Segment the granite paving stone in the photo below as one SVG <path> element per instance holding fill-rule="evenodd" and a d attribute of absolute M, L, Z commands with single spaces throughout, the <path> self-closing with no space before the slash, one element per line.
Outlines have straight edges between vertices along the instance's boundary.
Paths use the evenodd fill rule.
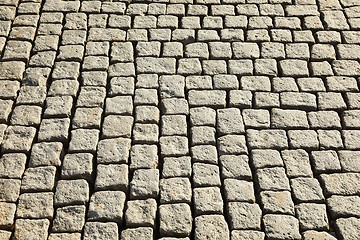
<path fill-rule="evenodd" d="M 301 240 L 358 240 L 360 233 L 360 161 L 360 0 L 70 0 L 0 0 L 0 239 L 33 240 L 207 240 Z"/>

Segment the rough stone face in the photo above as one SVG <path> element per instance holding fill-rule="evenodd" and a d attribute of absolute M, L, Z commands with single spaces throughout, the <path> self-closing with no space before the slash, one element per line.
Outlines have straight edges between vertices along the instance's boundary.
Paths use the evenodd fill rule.
<path fill-rule="evenodd" d="M 190 177 L 192 172 L 191 165 L 191 158 L 189 157 L 165 157 L 164 159 L 162 175 L 162 178 L 179 177 Z"/>
<path fill-rule="evenodd" d="M 134 171 L 133 179 L 130 183 L 130 193 L 131 197 L 135 199 L 142 198 L 155 197 L 158 195 L 159 191 L 159 170 L 157 169 L 140 169 Z"/>
<path fill-rule="evenodd" d="M 298 110 L 291 110 L 273 109 L 271 113 L 271 126 L 274 128 L 283 128 L 287 129 L 296 128 L 309 128 L 307 119 L 306 112 Z"/>
<path fill-rule="evenodd" d="M 179 156 L 188 154 L 188 140 L 186 137 L 178 136 L 163 136 L 165 137 L 160 137 L 160 144 L 161 154 L 164 156 Z"/>
<path fill-rule="evenodd" d="M 44 116 L 49 117 L 69 117 L 71 113 L 71 110 L 73 102 L 73 98 L 70 96 L 55 96 L 53 97 L 47 97 L 46 100 L 46 107 L 44 112 Z"/>
<path fill-rule="evenodd" d="M 163 236 L 176 236 L 180 237 L 189 236 L 192 228 L 192 222 L 191 211 L 189 205 L 182 203 L 172 204 L 162 205 L 159 207 L 160 225 L 160 234 Z"/>
<path fill-rule="evenodd" d="M 202 215 L 204 216 L 199 216 L 195 218 L 195 234 L 194 239 L 198 240 L 203 239 L 209 238 L 210 237 L 215 240 L 220 240 L 220 239 L 224 240 L 228 240 L 230 239 L 229 235 L 229 229 L 227 224 L 223 216 L 219 215 Z"/>
<path fill-rule="evenodd" d="M 299 232 L 299 225 L 298 221 L 295 217 L 287 215 L 270 214 L 266 214 L 263 218 L 263 222 L 265 227 L 265 233 L 268 238 L 281 239 L 301 239 L 301 236 Z"/>
<path fill-rule="evenodd" d="M 257 170 L 256 175 L 259 186 L 261 190 L 290 190 L 289 180 L 287 178 L 285 171 L 285 169 L 281 167 L 276 167 L 272 168 L 266 168 Z"/>
<path fill-rule="evenodd" d="M 319 182 L 314 178 L 295 178 L 290 180 L 291 185 L 295 200 L 301 202 L 320 202 L 324 200 L 324 197 Z"/>
<path fill-rule="evenodd" d="M 111 139 L 106 139 L 99 141 L 97 148 L 97 162 L 106 164 L 111 163 L 126 163 L 128 162 L 130 147 L 131 149 L 131 140 L 126 138 L 113 138 Z"/>
<path fill-rule="evenodd" d="M 38 140 L 41 141 L 58 141 L 62 142 L 67 140 L 68 136 L 68 131 L 70 124 L 70 119 L 66 118 L 60 118 L 58 119 L 43 119 L 40 125 L 40 127 L 38 135 Z"/>
<path fill-rule="evenodd" d="M 251 203 L 230 202 L 229 204 L 228 202 L 228 212 L 230 219 L 230 227 L 232 230 L 235 229 L 251 229 L 258 230 L 260 229 L 261 221 L 261 210 L 258 204 L 252 203 Z"/>
<path fill-rule="evenodd" d="M 222 214 L 223 212 L 223 201 L 221 195 L 220 188 L 216 187 L 207 187 L 203 188 L 195 188 L 193 191 L 193 196 L 195 208 L 195 211 L 196 215 L 213 214 L 217 214 L 215 213 Z"/>
<path fill-rule="evenodd" d="M 218 166 L 209 164 L 195 163 L 193 165 L 193 181 L 195 186 L 219 186 L 221 185 L 220 181 L 219 170 Z"/>
<path fill-rule="evenodd" d="M 221 174 L 222 178 L 230 178 L 241 179 L 250 180 L 252 177 L 252 175 L 249 164 L 249 160 L 247 156 L 245 155 L 223 155 L 219 158 L 222 167 L 221 170 Z"/>
<path fill-rule="evenodd" d="M 156 145 L 135 145 L 131 148 L 130 159 L 130 163 L 131 161 L 130 167 L 131 169 L 148 168 L 156 168 L 158 164 L 158 158 L 157 154 L 158 150 Z"/>
<path fill-rule="evenodd" d="M 242 118 L 239 110 L 235 108 L 229 108 L 231 109 L 226 109 L 218 110 L 217 113 L 217 130 L 221 135 L 230 134 L 237 134 L 244 133 L 244 126 Z"/>
<path fill-rule="evenodd" d="M 225 197 L 227 201 L 244 201 L 252 203 L 255 202 L 255 198 L 254 191 L 253 183 L 251 182 L 241 180 L 233 179 L 224 179 Z"/>
<path fill-rule="evenodd" d="M 102 137 L 105 138 L 111 138 L 122 137 L 127 138 L 131 137 L 132 127 L 134 119 L 130 116 L 110 115 L 108 115 L 104 120 L 103 124 L 102 133 Z"/>
<path fill-rule="evenodd" d="M 48 229 L 50 224 L 49 220 L 45 219 L 17 219 L 15 223 L 15 232 L 14 237 L 17 239 L 46 240 L 48 236 Z"/>
<path fill-rule="evenodd" d="M 193 127 L 191 130 L 192 142 L 191 143 L 192 145 L 211 144 L 215 145 L 215 132 L 216 134 L 215 128 L 204 126 L 205 127 L 198 126 L 200 127 Z"/>
<path fill-rule="evenodd" d="M 88 183 L 84 180 L 60 180 L 57 185 L 54 200 L 54 204 L 59 206 L 63 205 L 76 204 L 85 204 L 89 199 L 89 188 Z"/>
<path fill-rule="evenodd" d="M 15 179 L 0 179 L 0 201 L 3 202 L 16 202 L 20 194 L 20 190 L 21 180 Z"/>
<path fill-rule="evenodd" d="M 89 153 L 77 153 L 73 154 L 69 154 L 65 155 L 62 166 L 61 174 L 62 178 L 66 179 L 79 178 L 90 179 L 91 177 L 92 172 L 93 168 L 93 155 Z"/>
<path fill-rule="evenodd" d="M 9 154 L 4 154 L 0 159 L 0 178 L 13 178 L 20 179 L 25 170 L 26 160 L 26 156 L 25 154 L 17 153 L 11 153 Z"/>
<path fill-rule="evenodd" d="M 194 162 L 199 162 L 208 163 L 217 164 L 218 162 L 217 150 L 215 146 L 209 145 L 197 145 L 199 146 L 194 146 L 190 148 L 191 152 L 192 158 Z"/>
<path fill-rule="evenodd" d="M 77 108 L 74 116 L 73 123 L 73 128 L 100 128 L 101 115 L 103 111 L 101 108 Z"/>
<path fill-rule="evenodd" d="M 215 126 L 216 118 L 216 111 L 210 108 L 204 107 L 198 107 L 194 108 L 191 108 L 190 111 L 190 121 L 193 126 Z"/>
<path fill-rule="evenodd" d="M 60 166 L 61 162 L 60 157 L 62 152 L 63 146 L 63 144 L 59 142 L 41 142 L 43 143 L 38 143 L 34 144 L 31 152 L 30 159 L 30 167 L 47 166 Z"/>
<path fill-rule="evenodd" d="M 246 144 L 245 136 L 243 135 L 226 135 L 219 138 L 218 139 L 219 151 L 220 155 L 245 154 L 248 152 Z"/>
<path fill-rule="evenodd" d="M 315 171 L 319 173 L 328 172 L 339 171 L 341 168 L 340 162 L 338 156 L 335 151 L 331 150 L 326 150 L 328 151 L 312 151 L 311 153 L 311 157 L 313 161 L 315 169 Z M 346 156 L 346 152 L 344 155 Z M 345 159 L 349 159 L 351 158 L 347 158 Z"/>
<path fill-rule="evenodd" d="M 147 240 L 153 239 L 153 229 L 149 227 L 139 227 L 137 228 L 129 228 L 122 231 L 121 235 L 121 239 L 124 240 L 136 239 Z"/>
<path fill-rule="evenodd" d="M 214 107 L 221 108 L 219 107 L 224 107 L 226 104 L 226 93 L 225 91 L 217 90 L 210 90 L 202 91 L 193 90 L 189 91 L 189 104 L 190 106 L 199 107 L 203 106 Z"/>
<path fill-rule="evenodd" d="M 270 115 L 268 111 L 267 110 L 259 109 L 244 109 L 243 112 L 244 123 L 246 127 L 261 128 L 269 128 L 270 126 Z"/>
<path fill-rule="evenodd" d="M 77 129 L 72 131 L 71 132 L 71 140 L 69 146 L 69 152 L 86 152 L 84 151 L 90 152 L 94 152 L 96 151 L 96 147 L 99 139 L 99 135 L 100 131 L 95 129 Z"/>
<path fill-rule="evenodd" d="M 22 182 L 21 189 L 21 190 L 26 191 L 52 191 L 54 187 L 55 183 L 55 181 L 56 167 L 52 166 L 48 166 L 50 167 L 45 167 L 29 168 L 25 171 Z"/>
<path fill-rule="evenodd" d="M 29 151 L 31 147 L 31 145 L 35 137 L 36 129 L 32 127 L 10 126 L 5 130 L 2 146 L 2 151 L 5 152 L 11 152 L 15 151 L 19 152 L 23 152 L 25 153 Z"/>
<path fill-rule="evenodd" d="M 6 61 L 8 62 L 3 62 L 0 64 L 0 68 L 2 69 L 0 76 L 0 79 L 7 80 L 21 80 L 23 76 L 23 72 L 25 71 L 25 63 L 18 61 Z"/>
<path fill-rule="evenodd" d="M 297 177 L 312 177 L 312 172 L 308 154 L 305 150 L 301 149 L 296 149 L 298 150 L 284 150 L 281 152 L 287 173 L 287 174 L 290 178 Z"/>
<path fill-rule="evenodd" d="M 57 209 L 52 229 L 55 232 L 80 232 L 82 229 L 85 223 L 85 212 L 86 210 L 85 206 L 68 206 L 60 208 Z"/>
<path fill-rule="evenodd" d="M 331 216 L 334 218 L 345 217 L 350 216 L 354 216 L 358 217 L 360 214 L 359 202 L 360 200 L 359 196 L 340 196 L 334 195 L 327 199 L 327 204 L 329 208 Z"/>
<path fill-rule="evenodd" d="M 267 150 L 257 149 L 251 151 L 252 161 L 253 165 L 257 168 L 274 167 L 280 167 L 284 166 L 284 164 L 279 151 L 273 150 Z"/>
<path fill-rule="evenodd" d="M 261 192 L 260 193 L 260 197 L 262 206 L 265 213 L 279 213 L 290 214 L 294 215 L 295 211 L 294 210 L 294 204 L 292 201 L 291 197 L 291 193 L 288 191 L 263 191 Z"/>
<path fill-rule="evenodd" d="M 295 208 L 300 224 L 300 229 L 305 230 L 317 229 L 319 230 L 323 229 L 324 230 L 328 229 L 328 224 L 329 226 L 326 210 L 326 205 L 324 204 L 303 203 L 298 205 Z"/>
<path fill-rule="evenodd" d="M 126 224 L 128 226 L 148 226 L 153 227 L 155 223 L 156 214 L 157 210 L 157 204 L 155 200 L 156 199 L 149 199 L 145 200 L 138 200 L 128 201 L 127 204 L 127 209 L 125 214 Z"/>
<path fill-rule="evenodd" d="M 244 239 L 242 240 L 258 239 L 260 240 L 265 239 L 265 233 L 259 231 L 249 230 L 233 230 L 231 233 L 231 239 L 237 240 Z"/>
<path fill-rule="evenodd" d="M 360 177 L 359 173 L 336 173 L 332 174 L 324 174 L 320 175 L 321 179 L 323 182 L 325 186 L 325 193 L 328 194 L 349 195 L 351 195 L 358 194 L 360 190 L 357 184 L 356 183 Z"/>
<path fill-rule="evenodd" d="M 5 228 L 9 228 L 13 225 L 14 221 L 15 214 L 16 210 L 16 205 L 13 203 L 0 202 L 0 211 L 2 218 L 0 221 L 0 226 L 4 227 Z"/>
<path fill-rule="evenodd" d="M 30 106 L 20 105 L 15 108 L 11 119 L 11 123 L 14 125 L 34 126 L 36 126 L 40 124 L 41 112 L 41 108 L 37 106 Z"/>
<path fill-rule="evenodd" d="M 84 239 L 88 240 L 96 238 L 96 239 L 103 240 L 107 239 L 110 240 L 116 240 L 119 238 L 118 235 L 118 227 L 116 223 L 110 222 L 105 223 L 97 222 L 88 222 L 85 224 L 84 231 Z"/>
<path fill-rule="evenodd" d="M 333 240 L 337 239 L 334 236 L 326 232 L 322 232 L 311 230 L 307 230 L 309 231 L 304 232 L 303 237 L 306 240 L 310 240 L 319 238 L 320 239 Z"/>
<path fill-rule="evenodd" d="M 95 182 L 95 189 L 98 190 L 118 190 L 127 191 L 128 187 L 128 181 L 129 183 L 128 176 L 128 166 L 124 164 L 110 164 L 106 165 L 100 164 L 97 167 L 97 174 Z"/>
<path fill-rule="evenodd" d="M 286 133 L 284 130 L 275 130 L 277 129 L 271 130 L 257 130 L 249 129 L 248 131 L 247 129 L 247 134 L 249 145 L 252 149 L 283 149 L 288 147 L 288 143 Z"/>
<path fill-rule="evenodd" d="M 126 197 L 124 192 L 118 191 L 100 191 L 96 192 L 91 196 L 89 210 L 87 215 L 88 219 L 95 220 L 100 220 L 120 222 L 122 221 L 123 211 Z"/>
<path fill-rule="evenodd" d="M 114 114 L 127 115 L 131 115 L 133 111 L 133 104 L 131 96 L 115 96 L 117 97 L 108 98 L 106 99 L 106 103 L 105 112 L 108 114 Z"/>
<path fill-rule="evenodd" d="M 48 240 L 80 240 L 81 238 L 81 233 L 51 233 L 48 238 Z"/>
<path fill-rule="evenodd" d="M 17 96 L 18 92 L 20 88 L 20 86 L 19 82 L 16 81 L 2 80 L 1 84 L 0 82 L 2 88 L 0 91 L 1 96 L 5 99 L 15 99 Z"/>
<path fill-rule="evenodd" d="M 347 218 L 341 218 L 337 219 L 335 223 L 338 230 L 341 238 L 346 239 L 356 239 L 357 237 L 357 235 L 360 224 L 359 218 L 351 217 Z"/>
<path fill-rule="evenodd" d="M 160 182 L 160 203 L 171 203 L 182 202 L 186 202 L 190 203 L 191 201 L 191 184 L 188 178 L 169 178 L 167 179 L 161 179 Z"/>
<path fill-rule="evenodd" d="M 137 73 L 148 73 L 167 74 L 174 74 L 176 70 L 176 59 L 172 58 L 162 58 L 144 57 L 140 57 L 142 58 L 137 58 L 137 70 L 136 68 Z"/>

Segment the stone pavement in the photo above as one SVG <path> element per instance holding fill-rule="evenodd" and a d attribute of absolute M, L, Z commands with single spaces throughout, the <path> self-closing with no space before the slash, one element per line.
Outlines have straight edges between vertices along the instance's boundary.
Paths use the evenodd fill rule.
<path fill-rule="evenodd" d="M 112 0 L 0 0 L 0 240 L 176 240 L 246 240 L 277 239 L 332 240 L 337 239 L 360 240 L 360 0 Z"/>

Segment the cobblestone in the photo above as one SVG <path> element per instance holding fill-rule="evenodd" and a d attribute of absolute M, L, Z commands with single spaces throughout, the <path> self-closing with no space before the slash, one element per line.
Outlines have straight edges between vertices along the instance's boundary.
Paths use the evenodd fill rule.
<path fill-rule="evenodd" d="M 91 220 L 100 220 L 120 222 L 122 221 L 124 205 L 125 203 L 125 196 L 124 192 L 118 191 L 98 191 L 93 194 L 90 199 L 90 203 L 89 210 L 87 218 Z"/>
<path fill-rule="evenodd" d="M 58 208 L 56 214 L 56 215 L 52 229 L 55 232 L 77 232 L 81 231 L 84 225 L 85 221 L 85 210 L 86 210 L 85 206 L 65 206 L 67 207 Z"/>
<path fill-rule="evenodd" d="M 189 205 L 182 203 L 172 204 L 162 205 L 159 207 L 160 223 L 160 234 L 164 236 L 189 236 L 192 226 L 192 222 L 191 213 Z"/>
<path fill-rule="evenodd" d="M 359 191 L 360 107 L 359 78 L 360 24 L 359 3 L 355 0 L 204 0 L 94 1 L 38 0 L 34 1 L 2 0 L 0 7 L 0 239 L 48 240 L 133 239 L 145 240 L 262 239 L 357 239 L 360 234 Z"/>
<path fill-rule="evenodd" d="M 155 200 L 153 199 L 148 199 L 146 200 L 140 200 L 128 201 L 127 204 L 127 209 L 125 215 L 126 221 L 126 225 L 129 226 L 154 226 L 155 222 L 157 208 L 157 204 Z"/>
<path fill-rule="evenodd" d="M 219 215 L 206 215 L 202 216 L 199 216 L 195 218 L 195 235 L 194 239 L 198 240 L 206 238 L 211 237 L 214 239 L 221 239 L 228 240 L 229 238 L 229 229 L 225 220 L 223 216 Z"/>

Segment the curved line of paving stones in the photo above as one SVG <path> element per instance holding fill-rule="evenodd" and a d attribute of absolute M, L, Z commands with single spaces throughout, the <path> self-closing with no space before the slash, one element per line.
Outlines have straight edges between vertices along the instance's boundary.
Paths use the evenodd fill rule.
<path fill-rule="evenodd" d="M 216 240 L 281 239 L 358 240 L 360 235 L 360 92 L 360 2 L 356 0 L 158 0 L 151 1 L 2 0 L 0 6 L 0 240 L 140 240 L 211 239 Z"/>

